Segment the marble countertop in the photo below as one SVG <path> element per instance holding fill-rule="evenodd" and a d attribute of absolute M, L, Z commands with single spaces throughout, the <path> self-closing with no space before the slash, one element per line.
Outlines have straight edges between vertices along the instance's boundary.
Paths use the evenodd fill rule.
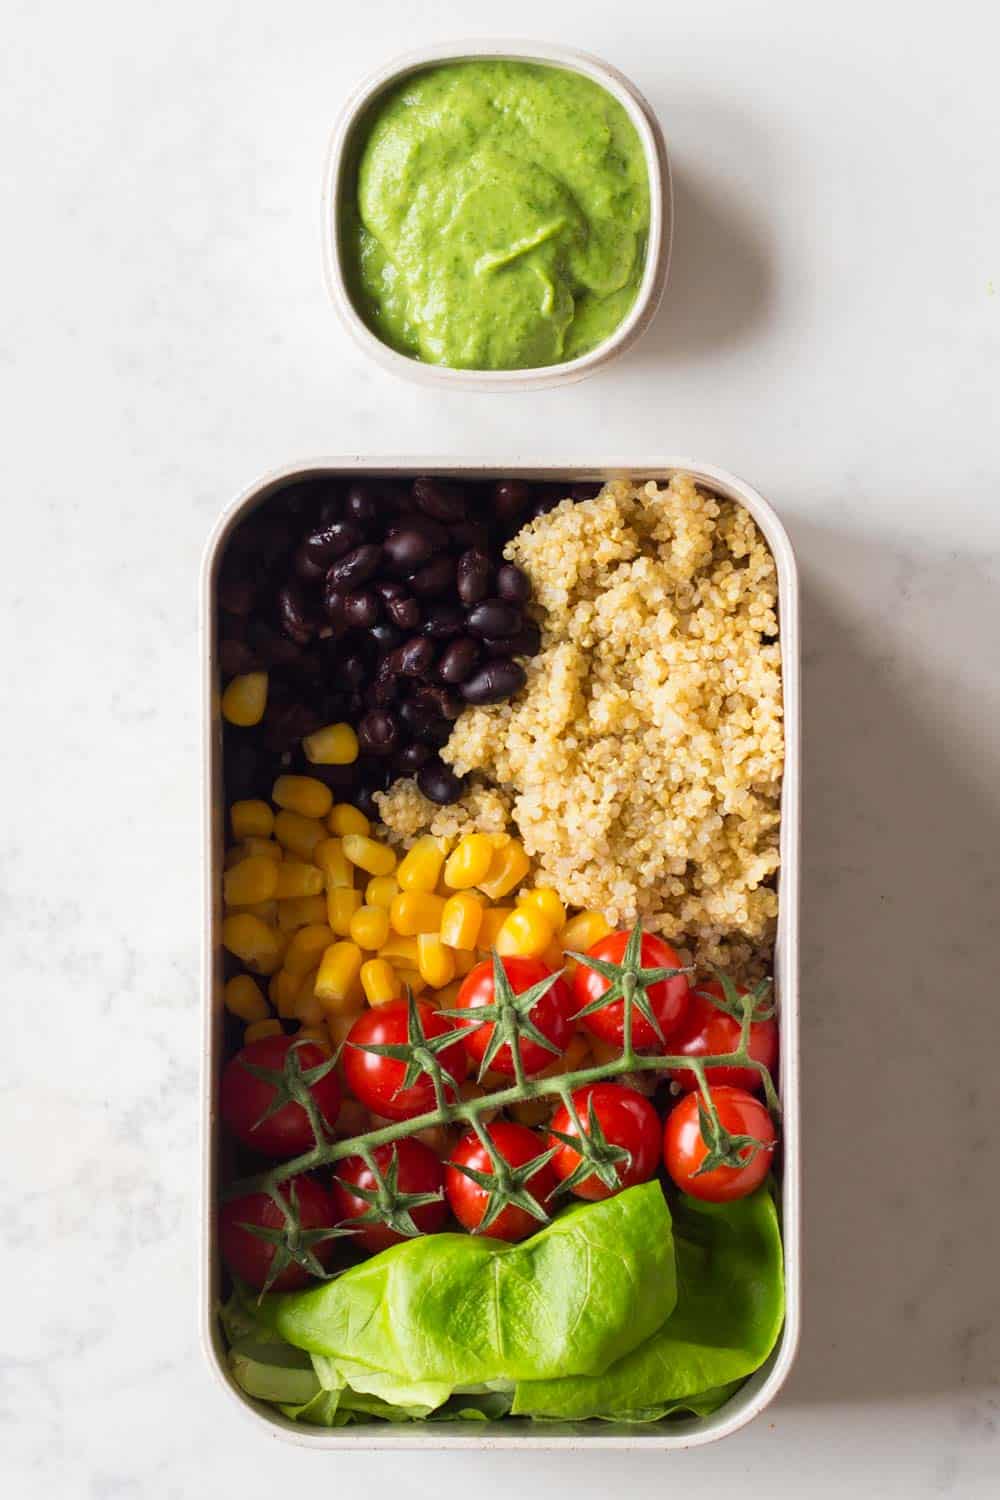
<path fill-rule="evenodd" d="M 566 1484 L 597 1498 L 613 1483 L 650 1498 L 680 1479 L 688 1493 L 882 1497 L 995 1496 L 999 1465 L 996 965 L 1000 688 L 998 381 L 1000 358 L 999 30 L 979 4 L 644 4 L 469 4 L 141 3 L 9 5 L 1 108 L 8 151 L 0 184 L 6 272 L 0 313 L 5 559 L 3 923 L 6 1008 L 0 1218 L 4 1289 L 0 1477 L 9 1495 L 57 1500 L 289 1495 L 332 1479 L 338 1494 L 389 1491 L 401 1464 L 392 1454 L 313 1456 L 256 1433 L 213 1386 L 196 1344 L 198 953 L 200 931 L 197 568 L 207 532 L 225 501 L 268 467 L 320 452 L 504 453 L 559 462 L 684 452 L 754 481 L 785 518 L 801 562 L 805 616 L 804 1041 L 806 1262 L 803 1348 L 784 1393 L 759 1422 L 718 1446 L 680 1455 L 411 1455 L 404 1460 L 409 1494 L 544 1495 Z M 428 392 L 383 375 L 349 345 L 326 301 L 320 271 L 319 180 L 326 133 L 350 83 L 390 53 L 434 38 L 497 31 L 567 41 L 603 55 L 631 75 L 659 112 L 677 172 L 675 272 L 653 330 L 619 366 L 581 386 L 529 397 Z"/>

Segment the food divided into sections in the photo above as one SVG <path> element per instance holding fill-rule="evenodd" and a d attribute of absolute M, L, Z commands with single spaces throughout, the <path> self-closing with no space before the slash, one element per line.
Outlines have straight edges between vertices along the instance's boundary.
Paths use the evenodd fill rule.
<path fill-rule="evenodd" d="M 226 1150 L 219 1239 L 232 1286 L 223 1315 L 233 1374 L 247 1392 L 311 1423 L 552 1417 L 651 1420 L 714 1411 L 772 1351 L 783 1317 L 781 1250 L 771 1184 L 779 1165 L 778 1032 L 770 974 L 776 918 L 783 729 L 775 563 L 750 514 L 677 473 L 668 480 L 593 484 L 315 477 L 289 483 L 237 526 L 220 564 L 218 640 L 228 843 L 223 883 L 227 1057 L 219 1091 Z"/>

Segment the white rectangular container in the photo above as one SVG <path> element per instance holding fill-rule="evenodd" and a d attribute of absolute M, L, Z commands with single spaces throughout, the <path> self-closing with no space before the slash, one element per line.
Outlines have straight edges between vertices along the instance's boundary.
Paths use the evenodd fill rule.
<path fill-rule="evenodd" d="M 202 570 L 202 619 L 204 746 L 205 929 L 203 962 L 202 1205 L 200 1323 L 203 1346 L 212 1371 L 253 1421 L 304 1446 L 320 1449 L 604 1448 L 679 1449 L 711 1442 L 743 1427 L 772 1401 L 786 1379 L 796 1352 L 800 1321 L 800 1157 L 798 989 L 799 954 L 800 718 L 800 643 L 797 569 L 788 536 L 773 509 L 753 488 L 719 468 L 683 460 L 555 466 L 510 465 L 498 460 L 463 465 L 431 458 L 390 460 L 355 456 L 311 461 L 275 471 L 245 491 L 223 514 L 209 541 Z M 649 1424 L 532 1422 L 518 1418 L 483 1424 L 385 1423 L 322 1430 L 289 1422 L 269 1406 L 249 1399 L 230 1378 L 218 1317 L 219 1260 L 216 1236 L 219 1139 L 217 1107 L 222 1038 L 221 885 L 224 830 L 216 621 L 216 589 L 220 562 L 233 527 L 266 498 L 292 480 L 325 475 L 437 476 L 473 479 L 507 477 L 579 483 L 617 477 L 659 479 L 683 470 L 717 495 L 740 503 L 752 514 L 772 551 L 777 566 L 786 753 L 782 797 L 781 860 L 775 978 L 780 1024 L 780 1089 L 783 1111 L 783 1164 L 779 1205 L 785 1254 L 786 1315 L 783 1333 L 769 1360 L 723 1408 L 707 1418 Z"/>

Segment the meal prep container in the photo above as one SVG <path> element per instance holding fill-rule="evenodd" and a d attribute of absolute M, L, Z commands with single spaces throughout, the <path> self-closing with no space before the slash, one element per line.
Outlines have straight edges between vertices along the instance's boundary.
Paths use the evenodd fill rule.
<path fill-rule="evenodd" d="M 669 271 L 673 213 L 668 155 L 662 132 L 649 104 L 625 76 L 596 57 L 568 48 L 524 41 L 478 40 L 440 44 L 401 55 L 367 78 L 350 95 L 333 130 L 326 161 L 322 201 L 324 266 L 328 289 L 342 321 L 357 344 L 387 370 L 425 385 L 442 385 L 478 391 L 521 391 L 572 383 L 606 366 L 634 343 L 647 328 L 659 305 Z M 343 270 L 338 207 L 350 172 L 352 143 L 356 128 L 377 95 L 410 74 L 447 61 L 476 61 L 491 58 L 518 59 L 570 70 L 595 80 L 625 108 L 644 148 L 650 187 L 650 223 L 644 272 L 634 304 L 625 319 L 604 342 L 578 358 L 550 366 L 515 370 L 467 370 L 431 365 L 396 352 L 370 330 L 353 305 Z"/>
<path fill-rule="evenodd" d="M 203 976 L 202 1148 L 203 1152 L 200 1320 L 203 1347 L 214 1374 L 255 1423 L 303 1445 L 318 1449 L 600 1448 L 679 1449 L 711 1442 L 743 1427 L 772 1401 L 786 1379 L 796 1351 L 800 1318 L 800 1164 L 798 1000 L 800 777 L 800 649 L 797 569 L 787 534 L 773 509 L 753 488 L 718 468 L 680 460 L 576 466 L 512 465 L 499 461 L 460 465 L 430 458 L 388 460 L 357 457 L 313 461 L 276 471 L 245 491 L 223 514 L 208 544 L 202 577 L 204 752 L 205 926 Z M 477 480 L 503 476 L 571 484 L 617 477 L 662 479 L 677 471 L 686 472 L 717 495 L 741 503 L 752 514 L 771 549 L 777 565 L 786 752 L 782 800 L 780 898 L 775 960 L 775 979 L 780 1021 L 780 1091 L 783 1109 L 783 1162 L 780 1197 L 786 1284 L 786 1320 L 779 1343 L 766 1363 L 722 1409 L 704 1419 L 669 1420 L 654 1424 L 534 1422 L 509 1418 L 493 1423 L 377 1423 L 333 1429 L 312 1428 L 287 1421 L 274 1408 L 249 1399 L 230 1377 L 217 1313 L 220 1300 L 220 1266 L 217 1242 L 217 1193 L 220 1152 L 218 1098 L 222 1040 L 221 883 L 225 827 L 217 655 L 216 592 L 220 563 L 233 527 L 267 497 L 295 478 L 365 474 L 404 477 L 426 474 Z"/>

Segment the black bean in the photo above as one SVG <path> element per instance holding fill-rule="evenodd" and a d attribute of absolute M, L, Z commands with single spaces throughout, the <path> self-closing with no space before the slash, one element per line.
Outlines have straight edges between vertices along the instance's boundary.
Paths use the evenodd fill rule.
<path fill-rule="evenodd" d="M 308 583 L 315 583 L 324 577 L 325 567 L 316 561 L 303 542 L 296 550 L 293 560 L 293 567 L 298 577 Z"/>
<path fill-rule="evenodd" d="M 366 629 L 374 625 L 380 618 L 382 605 L 378 595 L 372 588 L 355 590 L 347 594 L 343 604 L 343 613 L 345 621 L 352 627 Z"/>
<path fill-rule="evenodd" d="M 431 640 L 423 636 L 414 636 L 399 648 L 398 657 L 399 669 L 404 675 L 419 678 L 423 677 L 430 671 L 436 656 L 436 648 Z"/>
<path fill-rule="evenodd" d="M 415 700 L 409 700 L 400 705 L 399 714 L 401 719 L 415 739 L 438 748 L 446 744 L 451 732 L 451 724 L 433 711 L 430 707 Z"/>
<path fill-rule="evenodd" d="M 306 762 L 302 767 L 303 773 L 321 781 L 333 791 L 337 801 L 353 801 L 352 794 L 358 782 L 357 762 L 347 765 L 316 765 Z"/>
<path fill-rule="evenodd" d="M 524 669 L 515 661 L 501 659 L 490 662 L 461 686 L 460 691 L 466 702 L 478 705 L 499 703 L 509 698 L 523 687 L 526 679 Z"/>
<path fill-rule="evenodd" d="M 322 502 L 319 510 L 318 519 L 320 528 L 328 527 L 332 522 L 341 519 L 343 512 L 343 503 L 341 497 L 334 492 L 329 494 Z"/>
<path fill-rule="evenodd" d="M 324 582 L 323 591 L 323 606 L 327 616 L 331 622 L 345 624 L 344 609 L 348 588 L 334 585 L 328 576 Z"/>
<path fill-rule="evenodd" d="M 492 575 L 492 568 L 489 556 L 482 550 L 473 548 L 462 553 L 457 562 L 456 575 L 456 586 L 459 599 L 467 606 L 474 606 L 489 595 Z"/>
<path fill-rule="evenodd" d="M 399 744 L 400 732 L 399 724 L 394 715 L 383 709 L 375 708 L 366 713 L 358 724 L 357 733 L 360 746 L 367 753 L 379 756 L 387 756 L 394 753 Z"/>
<path fill-rule="evenodd" d="M 463 700 L 446 686 L 429 684 L 420 688 L 415 699 L 421 707 L 426 707 L 443 719 L 455 720 L 463 710 Z"/>
<path fill-rule="evenodd" d="M 250 613 L 256 600 L 257 587 L 252 568 L 241 566 L 238 559 L 227 557 L 220 571 L 218 586 L 218 601 L 221 609 L 235 615 L 244 616 Z"/>
<path fill-rule="evenodd" d="M 270 750 L 285 750 L 320 727 L 322 722 L 317 712 L 301 702 L 271 703 L 270 698 L 264 721 L 264 743 Z"/>
<path fill-rule="evenodd" d="M 499 597 L 508 602 L 522 604 L 530 599 L 532 590 L 530 581 L 525 573 L 514 564 L 506 563 L 497 568 L 496 589 Z"/>
<path fill-rule="evenodd" d="M 401 680 L 394 672 L 384 675 L 380 675 L 366 688 L 363 696 L 365 705 L 370 708 L 386 708 L 397 702 L 400 695 Z"/>
<path fill-rule="evenodd" d="M 305 645 L 315 633 L 317 622 L 308 597 L 299 582 L 288 582 L 279 590 L 277 602 L 279 623 L 284 634 L 298 645 Z"/>
<path fill-rule="evenodd" d="M 394 763 L 395 768 L 404 775 L 411 775 L 427 763 L 431 758 L 433 753 L 429 746 L 415 741 L 403 747 L 397 754 Z"/>
<path fill-rule="evenodd" d="M 412 488 L 413 499 L 420 510 L 435 519 L 444 522 L 457 522 L 463 520 L 466 514 L 466 501 L 463 491 L 457 486 L 446 481 L 422 477 L 414 480 Z"/>
<path fill-rule="evenodd" d="M 480 653 L 476 641 L 467 636 L 462 636 L 447 645 L 437 665 L 437 674 L 444 683 L 458 685 L 464 682 L 471 676 L 477 665 Z"/>
<path fill-rule="evenodd" d="M 288 638 L 279 634 L 263 621 L 251 620 L 248 625 L 247 640 L 262 666 L 268 668 L 284 667 L 295 663 L 301 657 L 301 647 Z"/>
<path fill-rule="evenodd" d="M 413 572 L 432 558 L 438 549 L 421 531 L 414 527 L 405 527 L 389 533 L 384 542 L 384 553 L 391 567 L 403 575 Z"/>
<path fill-rule="evenodd" d="M 430 800 L 440 805 L 445 805 L 456 801 L 461 795 L 464 788 L 464 778 L 460 778 L 438 759 L 434 759 L 423 766 L 417 773 L 416 779 L 419 790 Z"/>
<path fill-rule="evenodd" d="M 390 619 L 402 630 L 413 631 L 419 626 L 421 615 L 420 607 L 416 599 L 405 593 L 388 601 L 387 610 Z"/>
<path fill-rule="evenodd" d="M 400 644 L 404 637 L 402 631 L 393 624 L 386 621 L 382 621 L 371 627 L 368 633 L 370 639 L 379 650 L 383 652 L 391 651 Z"/>
<path fill-rule="evenodd" d="M 369 581 L 377 572 L 382 562 L 382 547 L 375 544 L 365 544 L 355 548 L 332 565 L 327 574 L 327 584 L 335 587 L 353 589 Z"/>
<path fill-rule="evenodd" d="M 532 498 L 532 488 L 526 481 L 515 479 L 498 480 L 493 487 L 493 510 L 498 520 L 504 523 L 512 522 L 525 512 Z"/>
<path fill-rule="evenodd" d="M 348 488 L 344 501 L 344 509 L 346 516 L 366 529 L 373 526 L 379 520 L 379 505 L 377 497 L 370 486 L 362 481 L 355 481 Z"/>
<path fill-rule="evenodd" d="M 434 639 L 443 640 L 449 639 L 461 633 L 464 627 L 465 611 L 456 605 L 438 604 L 432 606 L 427 610 L 423 626 L 423 633 Z"/>
<path fill-rule="evenodd" d="M 500 599 L 490 598 L 476 605 L 468 611 L 467 622 L 468 631 L 473 635 L 492 638 L 512 636 L 520 630 L 523 618 L 519 608 Z"/>
<path fill-rule="evenodd" d="M 487 551 L 490 546 L 490 532 L 488 524 L 481 521 L 466 521 L 454 524 L 449 530 L 449 544 L 452 550 L 461 551 L 472 549 Z"/>
<path fill-rule="evenodd" d="M 512 636 L 500 638 L 487 638 L 482 641 L 482 645 L 488 657 L 512 657 L 523 656 L 532 657 L 538 654 L 541 646 L 541 635 L 538 627 L 533 621 L 526 621 L 519 632 Z"/>
<path fill-rule="evenodd" d="M 244 674 L 255 669 L 256 661 L 255 654 L 245 642 L 229 638 L 220 641 L 218 652 L 219 665 L 223 676 L 227 678 Z"/>
<path fill-rule="evenodd" d="M 412 591 L 420 597 L 432 597 L 445 593 L 455 585 L 455 560 L 448 556 L 439 556 L 411 575 L 409 581 Z"/>
<path fill-rule="evenodd" d="M 388 580 L 374 580 L 372 586 L 387 605 L 392 600 L 406 595 L 407 591 L 404 585 L 398 581 Z"/>
<path fill-rule="evenodd" d="M 561 499 L 566 498 L 564 494 L 557 492 L 548 492 L 541 495 L 532 506 L 531 514 L 532 518 L 536 519 L 548 513 L 558 505 Z"/>
<path fill-rule="evenodd" d="M 327 568 L 338 559 L 359 546 L 365 540 L 361 528 L 352 520 L 336 520 L 311 532 L 302 544 L 304 550 L 317 565 Z"/>

